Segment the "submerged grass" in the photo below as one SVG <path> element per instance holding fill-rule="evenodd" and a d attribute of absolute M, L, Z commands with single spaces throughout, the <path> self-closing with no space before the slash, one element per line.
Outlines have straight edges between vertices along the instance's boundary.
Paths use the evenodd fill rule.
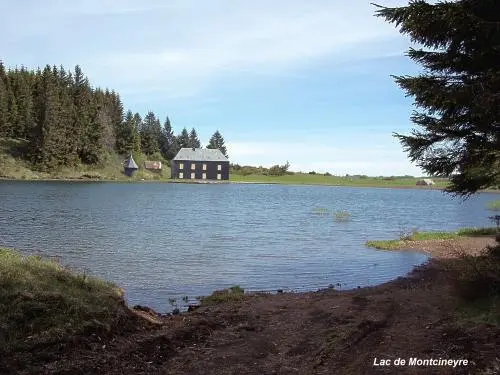
<path fill-rule="evenodd" d="M 495 235 L 497 232 L 497 228 L 491 227 L 483 227 L 481 228 L 464 228 L 454 232 L 444 232 L 440 231 L 434 232 L 414 232 L 410 235 L 404 238 L 391 240 L 372 240 L 366 242 L 366 246 L 386 250 L 395 250 L 404 248 L 406 244 L 410 241 L 440 240 L 455 239 L 461 237 L 469 237 L 491 235 Z"/>
<path fill-rule="evenodd" d="M 68 336 L 96 330 L 109 330 L 125 313 L 126 308 L 119 288 L 113 284 L 82 274 L 76 274 L 55 262 L 42 259 L 37 256 L 24 256 L 18 252 L 10 249 L 0 248 L 0 351 L 11 351 L 21 347 L 60 340 Z"/>

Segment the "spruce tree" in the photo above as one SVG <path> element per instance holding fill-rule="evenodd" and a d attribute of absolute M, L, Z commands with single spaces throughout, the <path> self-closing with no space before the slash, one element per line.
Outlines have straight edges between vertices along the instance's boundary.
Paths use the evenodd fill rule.
<path fill-rule="evenodd" d="M 7 88 L 7 77 L 6 73 L 5 68 L 1 60 L 0 61 L 0 137 L 7 137 L 9 133 L 8 120 L 8 109 Z"/>
<path fill-rule="evenodd" d="M 135 130 L 134 117 L 131 111 L 129 110 L 126 115 L 124 120 L 122 124 L 119 128 L 116 135 L 116 151 L 121 154 L 131 154 L 134 150 L 134 144 Z"/>
<path fill-rule="evenodd" d="M 14 91 L 12 85 L 14 79 L 10 79 L 7 86 L 7 132 L 6 134 L 9 138 L 15 136 L 18 131 L 19 123 L 18 109 L 17 102 Z"/>
<path fill-rule="evenodd" d="M 64 146 L 66 134 L 61 129 L 60 123 L 61 119 L 61 104 L 57 79 L 57 71 L 51 70 L 50 66 L 46 66 L 42 74 L 41 91 L 41 95 L 40 102 L 41 106 L 40 131 L 37 138 L 34 139 L 35 143 L 34 151 L 33 155 L 35 163 L 43 170 L 51 171 L 64 165 L 66 155 L 64 155 L 65 151 Z"/>
<path fill-rule="evenodd" d="M 23 67 L 22 67 L 17 76 L 16 95 L 18 115 L 18 125 L 13 135 L 18 138 L 27 139 L 34 125 L 34 102 L 32 92 L 32 78 L 30 73 Z"/>
<path fill-rule="evenodd" d="M 198 137 L 196 130 L 193 127 L 191 131 L 189 134 L 189 140 L 188 147 L 193 148 L 199 148 L 201 147 L 201 143 Z"/>
<path fill-rule="evenodd" d="M 141 142 L 140 131 L 142 124 L 142 119 L 139 113 L 135 113 L 133 118 L 134 128 L 134 139 L 133 143 L 134 147 L 133 148 L 134 152 L 139 153 L 142 151 L 141 148 Z"/>
<path fill-rule="evenodd" d="M 207 149 L 218 149 L 227 157 L 228 157 L 227 150 L 224 140 L 221 134 L 217 129 L 216 131 L 211 137 L 207 146 Z"/>
<path fill-rule="evenodd" d="M 88 134 L 91 128 L 93 128 L 92 119 L 92 92 L 89 86 L 88 80 L 84 75 L 79 65 L 76 65 L 74 71 L 74 77 L 71 82 L 72 86 L 72 96 L 75 108 L 75 115 L 73 121 L 73 135 L 76 140 L 76 144 L 77 152 L 81 161 L 85 163 L 92 159 L 88 154 L 88 148 L 86 144 L 89 141 Z"/>
<path fill-rule="evenodd" d="M 167 117 L 164 123 L 163 128 L 161 133 L 160 144 L 160 151 L 166 160 L 171 160 L 175 155 L 173 147 L 172 148 L 174 141 L 175 137 L 172 128 L 169 117 Z"/>
<path fill-rule="evenodd" d="M 184 127 L 181 132 L 176 138 L 179 150 L 181 148 L 186 148 L 190 147 L 190 139 L 189 134 L 186 128 Z"/>
<path fill-rule="evenodd" d="M 158 141 L 161 130 L 161 126 L 159 121 L 156 117 L 154 113 L 151 111 L 145 116 L 140 133 L 141 141 L 141 148 L 143 152 L 147 155 L 151 155 L 160 150 Z"/>
<path fill-rule="evenodd" d="M 409 135 L 395 134 L 412 161 L 430 175 L 450 177 L 451 183 L 447 191 L 455 195 L 468 196 L 481 189 L 500 185 L 500 0 L 466 0 L 431 3 L 421 0 L 411 0 L 408 6 L 392 8 L 378 6 L 377 15 L 396 25 L 402 34 L 409 35 L 412 41 L 422 47 L 409 49 L 408 56 L 424 68 L 424 72 L 416 76 L 395 76 L 396 83 L 414 98 L 417 109 L 410 118 L 417 127 Z"/>

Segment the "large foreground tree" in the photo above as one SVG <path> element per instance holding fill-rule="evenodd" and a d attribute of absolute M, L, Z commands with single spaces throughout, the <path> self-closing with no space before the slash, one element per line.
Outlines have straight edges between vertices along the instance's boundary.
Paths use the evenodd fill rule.
<path fill-rule="evenodd" d="M 398 85 L 414 98 L 417 110 L 412 113 L 411 120 L 418 128 L 411 131 L 409 135 L 395 134 L 412 161 L 432 176 L 450 176 L 451 184 L 447 191 L 460 196 L 468 196 L 481 189 L 500 185 L 500 0 L 466 0 L 431 3 L 423 0 L 412 0 L 406 7 L 390 8 L 377 5 L 376 15 L 384 18 L 397 26 L 402 34 L 410 35 L 411 41 L 421 47 L 409 49 L 408 56 L 423 67 L 423 72 L 417 76 L 394 76 Z"/>

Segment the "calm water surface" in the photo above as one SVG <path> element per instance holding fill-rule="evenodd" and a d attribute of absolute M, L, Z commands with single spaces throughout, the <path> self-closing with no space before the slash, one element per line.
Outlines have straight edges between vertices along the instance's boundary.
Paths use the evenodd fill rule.
<path fill-rule="evenodd" d="M 214 290 L 237 284 L 248 290 L 313 290 L 339 283 L 345 288 L 377 284 L 405 274 L 427 258 L 422 254 L 407 252 L 387 252 L 366 248 L 363 244 L 369 239 L 391 239 L 408 229 L 431 230 L 453 230 L 466 226 L 490 226 L 486 203 L 500 197 L 493 194 L 481 194 L 463 203 L 434 190 L 231 184 L 217 185 L 195 185 L 155 183 L 120 184 L 110 183 L 25 182 L 0 182 L 0 245 L 61 257 L 63 263 L 115 282 L 125 289 L 129 303 L 148 305 L 161 311 L 170 310 L 169 298 L 195 297 L 209 294 Z M 336 222 L 334 212 L 347 209 L 351 215 L 349 222 Z M 318 208 L 328 212 L 318 214 Z"/>

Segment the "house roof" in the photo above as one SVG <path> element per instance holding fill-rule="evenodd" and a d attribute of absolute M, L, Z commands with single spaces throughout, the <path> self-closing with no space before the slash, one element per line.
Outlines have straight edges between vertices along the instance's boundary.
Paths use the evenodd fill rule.
<path fill-rule="evenodd" d="M 131 154 L 130 156 L 125 162 L 124 167 L 130 169 L 138 169 L 138 165 L 135 162 Z"/>
<path fill-rule="evenodd" d="M 172 159 L 175 161 L 208 161 L 223 162 L 227 162 L 228 160 L 219 149 L 210 149 L 194 148 L 196 149 L 188 148 L 181 148 L 177 155 Z"/>

